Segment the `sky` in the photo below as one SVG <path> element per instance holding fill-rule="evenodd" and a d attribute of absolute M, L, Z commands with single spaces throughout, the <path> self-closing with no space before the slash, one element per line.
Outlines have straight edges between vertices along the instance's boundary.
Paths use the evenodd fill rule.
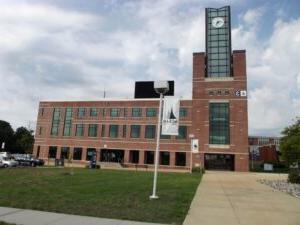
<path fill-rule="evenodd" d="M 192 53 L 205 51 L 205 7 L 218 8 L 227 5 L 231 5 L 232 33 L 232 50 L 246 49 L 247 58 L 249 135 L 278 136 L 283 128 L 292 123 L 300 113 L 300 0 L 236 0 L 230 1 L 218 0 L 137 0 L 133 1 L 113 0 L 0 0 L 0 119 L 10 122 L 13 127 L 26 126 L 35 129 L 39 101 L 88 100 L 97 100 L 103 97 L 104 89 L 108 98 L 133 98 L 135 80 L 175 80 L 175 96 L 182 98 L 191 98 L 192 66 Z"/>

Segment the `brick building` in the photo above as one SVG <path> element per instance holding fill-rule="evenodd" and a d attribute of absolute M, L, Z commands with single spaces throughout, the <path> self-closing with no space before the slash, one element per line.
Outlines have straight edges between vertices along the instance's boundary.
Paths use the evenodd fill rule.
<path fill-rule="evenodd" d="M 191 163 L 193 167 L 203 166 L 207 169 L 220 169 L 225 170 L 248 171 L 248 135 L 246 56 L 244 50 L 231 51 L 231 42 L 230 8 L 228 6 L 218 9 L 206 8 L 206 52 L 193 54 L 193 81 L 192 99 L 180 100 L 180 119 L 179 136 L 161 136 L 160 153 L 160 168 L 190 169 Z M 139 99 L 113 100 L 103 99 L 98 101 L 46 102 L 40 102 L 35 138 L 34 154 L 39 157 L 51 162 L 56 158 L 73 158 L 73 163 L 86 164 L 95 153 L 98 161 L 117 163 L 122 162 L 122 166 L 153 166 L 154 158 L 156 129 L 159 99 Z M 199 140 L 199 153 L 191 154 L 191 137 Z"/>

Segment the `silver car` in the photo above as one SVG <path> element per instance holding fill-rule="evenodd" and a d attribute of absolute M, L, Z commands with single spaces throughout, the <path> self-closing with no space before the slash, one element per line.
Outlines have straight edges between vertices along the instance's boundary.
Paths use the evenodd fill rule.
<path fill-rule="evenodd" d="M 18 162 L 10 158 L 5 157 L 1 157 L 0 160 L 0 166 L 5 168 L 8 167 L 14 167 L 18 166 Z"/>

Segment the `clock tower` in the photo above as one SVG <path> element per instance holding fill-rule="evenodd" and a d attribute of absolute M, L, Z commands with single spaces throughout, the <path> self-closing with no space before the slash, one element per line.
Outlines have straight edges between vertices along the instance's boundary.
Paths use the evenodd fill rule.
<path fill-rule="evenodd" d="M 230 12 L 230 6 L 226 6 L 221 8 L 206 8 L 206 52 L 207 60 L 206 77 L 232 77 L 231 62 L 231 35 Z"/>

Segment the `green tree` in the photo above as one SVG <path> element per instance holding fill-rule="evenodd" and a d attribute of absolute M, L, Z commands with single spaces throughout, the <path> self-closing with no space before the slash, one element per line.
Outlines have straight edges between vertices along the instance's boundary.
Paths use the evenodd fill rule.
<path fill-rule="evenodd" d="M 18 127 L 14 135 L 14 152 L 21 153 L 31 154 L 33 150 L 34 139 L 33 132 L 32 130 L 28 130 L 27 128 L 23 127 Z"/>
<path fill-rule="evenodd" d="M 1 120 L 0 121 L 0 148 L 2 147 L 2 143 L 5 142 L 5 151 L 11 151 L 14 139 L 13 141 L 13 138 L 14 132 L 11 126 L 8 122 Z"/>
<path fill-rule="evenodd" d="M 296 118 L 296 122 L 293 124 L 287 127 L 282 131 L 283 137 L 281 138 L 280 147 L 283 157 L 288 165 L 290 165 L 293 163 L 299 163 L 300 161 L 300 118 Z"/>

